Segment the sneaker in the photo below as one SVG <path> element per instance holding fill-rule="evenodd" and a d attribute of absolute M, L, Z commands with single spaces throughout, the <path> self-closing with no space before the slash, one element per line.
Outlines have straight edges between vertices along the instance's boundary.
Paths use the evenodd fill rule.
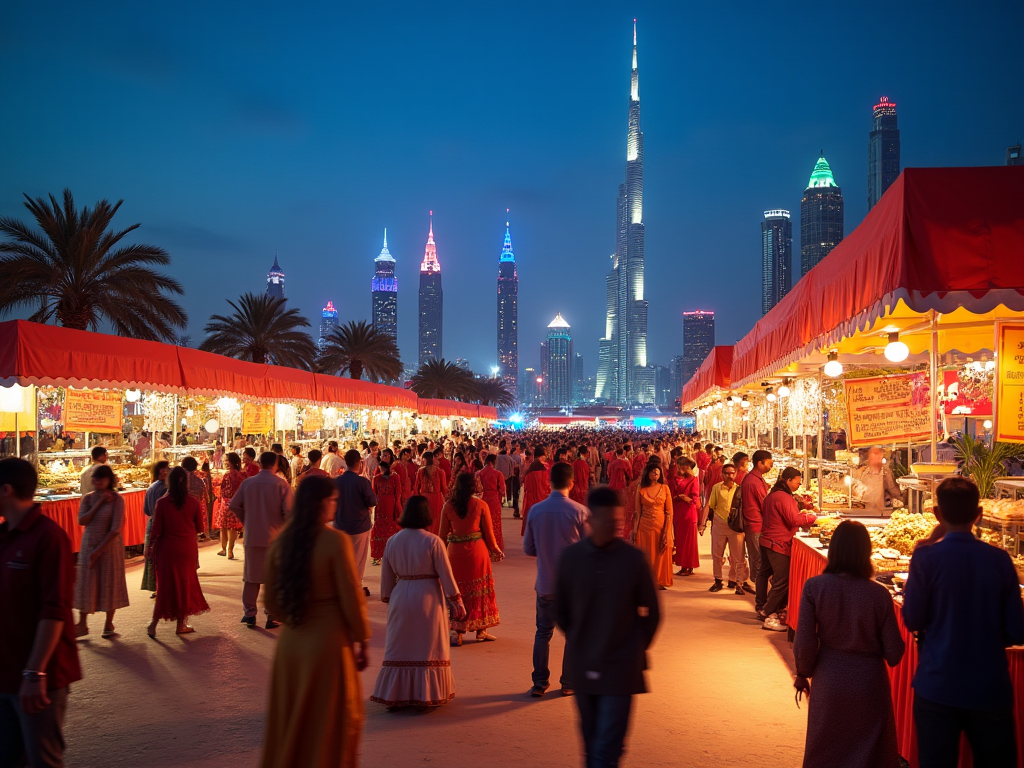
<path fill-rule="evenodd" d="M 529 691 L 529 695 L 533 697 L 538 698 L 542 697 L 548 688 L 550 684 L 539 685 L 541 684 L 534 684 Z"/>
<path fill-rule="evenodd" d="M 735 581 L 729 580 L 726 585 L 728 589 L 732 589 L 736 588 L 737 585 Z"/>
<path fill-rule="evenodd" d="M 758 609 L 755 613 L 755 617 L 759 622 L 764 622 L 768 617 L 763 611 Z"/>
<path fill-rule="evenodd" d="M 568 686 L 563 685 L 561 688 L 561 692 L 562 696 L 574 696 L 574 689 Z"/>
<path fill-rule="evenodd" d="M 756 594 L 756 588 L 749 584 L 749 582 L 744 582 L 741 586 L 744 592 L 751 594 Z"/>
<path fill-rule="evenodd" d="M 743 588 L 737 585 L 735 588 L 734 593 L 737 595 L 743 596 L 745 594 Z"/>
<path fill-rule="evenodd" d="M 256 628 L 256 616 L 249 617 L 243 616 L 240 623 L 245 624 L 248 628 L 252 629 Z"/>
<path fill-rule="evenodd" d="M 721 591 L 723 588 L 723 584 L 721 580 L 716 579 L 713 585 L 707 590 L 712 593 Z"/>
<path fill-rule="evenodd" d="M 779 632 L 788 632 L 788 627 L 779 618 L 777 614 L 773 614 L 766 618 L 762 626 L 764 630 Z"/>
<path fill-rule="evenodd" d="M 264 627 L 268 630 L 275 629 L 279 627 L 280 623 L 274 620 L 268 616 Z"/>

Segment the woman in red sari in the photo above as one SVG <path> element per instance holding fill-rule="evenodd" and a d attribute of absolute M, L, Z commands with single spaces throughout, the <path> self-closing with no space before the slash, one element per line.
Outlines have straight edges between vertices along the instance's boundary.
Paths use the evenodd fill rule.
<path fill-rule="evenodd" d="M 188 617 L 209 611 L 209 606 L 202 592 L 197 575 L 198 550 L 197 534 L 204 532 L 201 506 L 188 492 L 189 477 L 185 469 L 176 466 L 169 474 L 167 494 L 157 501 L 154 513 L 149 549 L 146 555 L 154 561 L 157 589 L 152 619 L 146 633 L 155 640 L 157 624 L 160 619 L 177 621 L 176 634 L 181 635 L 195 632 L 194 628 L 186 624 Z"/>
<path fill-rule="evenodd" d="M 673 498 L 673 523 L 675 546 L 674 562 L 680 568 L 675 575 L 684 576 L 692 576 L 695 568 L 699 567 L 699 556 L 697 538 L 697 526 L 700 508 L 700 483 L 694 472 L 696 465 L 692 459 L 682 456 L 676 459 L 677 472 L 670 476 L 669 483 Z"/>
<path fill-rule="evenodd" d="M 502 501 L 506 494 L 504 475 L 495 468 L 497 457 L 493 454 L 489 454 L 486 459 L 485 467 L 476 474 L 478 486 L 482 491 L 482 499 L 488 506 L 497 545 L 499 549 L 504 550 L 501 513 Z"/>
<path fill-rule="evenodd" d="M 426 497 L 430 506 L 432 521 L 429 529 L 431 533 L 438 534 L 442 512 L 448 490 L 447 478 L 444 472 L 434 464 L 433 453 L 426 450 L 423 455 L 424 465 L 417 472 L 413 490 L 415 495 L 421 495 Z"/>
<path fill-rule="evenodd" d="M 372 480 L 372 487 L 378 501 L 375 511 L 371 539 L 371 555 L 373 565 L 380 565 L 388 539 L 399 530 L 398 520 L 402 511 L 403 497 L 402 482 L 398 475 L 391 472 L 391 464 L 382 458 L 378 468 L 378 472 Z"/>
<path fill-rule="evenodd" d="M 496 640 L 485 630 L 499 623 L 491 560 L 492 555 L 497 562 L 503 559 L 504 554 L 495 541 L 489 509 L 483 501 L 474 497 L 476 478 L 470 474 L 462 474 L 456 481 L 454 498 L 444 505 L 439 535 L 446 542 L 449 560 L 466 609 L 466 618 L 452 621 L 451 628 L 455 635 L 451 644 L 461 647 L 465 631 L 475 631 L 477 642 Z"/>
<path fill-rule="evenodd" d="M 222 479 L 220 490 L 220 497 L 216 503 L 214 515 L 214 528 L 218 528 L 221 548 L 217 554 L 222 556 L 226 555 L 228 559 L 234 559 L 233 550 L 238 532 L 244 527 L 235 515 L 229 508 L 230 502 L 241 484 L 248 477 L 241 469 L 241 459 L 237 453 L 232 452 L 225 455 L 224 460 L 228 467 L 228 471 Z"/>

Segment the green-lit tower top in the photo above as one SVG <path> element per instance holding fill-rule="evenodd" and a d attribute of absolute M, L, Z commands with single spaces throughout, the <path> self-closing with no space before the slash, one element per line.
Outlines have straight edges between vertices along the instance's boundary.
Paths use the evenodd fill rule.
<path fill-rule="evenodd" d="M 822 151 L 821 155 L 814 168 L 809 181 L 807 188 L 834 187 L 838 187 L 833 175 L 830 167 L 824 156 Z"/>

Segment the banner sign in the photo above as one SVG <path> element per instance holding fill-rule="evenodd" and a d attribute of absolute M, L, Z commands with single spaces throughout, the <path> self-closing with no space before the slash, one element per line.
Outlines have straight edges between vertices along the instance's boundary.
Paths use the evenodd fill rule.
<path fill-rule="evenodd" d="M 274 404 L 256 404 L 247 402 L 243 404 L 242 433 L 248 435 L 259 435 L 271 433 L 274 428 Z"/>
<path fill-rule="evenodd" d="M 64 411 L 64 430 L 71 432 L 116 433 L 122 432 L 122 420 L 123 414 L 122 393 L 118 391 L 84 390 L 67 388 L 65 392 Z"/>
<path fill-rule="evenodd" d="M 996 327 L 996 359 L 997 365 L 995 383 L 995 440 L 1016 443 L 1024 443 L 1024 323 L 997 322 Z"/>
<path fill-rule="evenodd" d="M 931 423 L 929 419 L 930 395 L 927 373 L 917 373 L 878 377 L 848 379 L 844 381 L 849 426 L 848 435 L 848 445 L 859 447 L 881 444 L 920 442 L 928 440 L 931 434 Z"/>

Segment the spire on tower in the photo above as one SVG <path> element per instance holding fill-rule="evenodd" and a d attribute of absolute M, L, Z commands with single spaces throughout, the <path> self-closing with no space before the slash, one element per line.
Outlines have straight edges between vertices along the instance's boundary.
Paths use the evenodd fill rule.
<path fill-rule="evenodd" d="M 510 224 L 508 220 L 506 222 L 506 232 L 504 237 L 504 241 L 500 257 L 500 262 L 515 262 L 515 257 L 512 248 L 510 230 Z M 506 212 L 508 215 L 508 208 Z"/>
<path fill-rule="evenodd" d="M 437 258 L 437 253 L 432 226 L 432 211 L 430 211 L 430 223 L 424 258 L 421 264 L 421 272 L 439 272 L 441 271 L 439 262 Z"/>
<path fill-rule="evenodd" d="M 636 19 L 634 19 L 633 40 L 632 63 L 631 86 L 631 100 L 635 102 L 639 102 L 638 77 L 637 46 L 636 31 Z"/>
<path fill-rule="evenodd" d="M 386 261 L 394 262 L 394 257 L 390 254 L 387 243 L 386 227 L 384 230 L 384 235 L 383 246 L 377 258 L 376 256 L 375 262 Z"/>

